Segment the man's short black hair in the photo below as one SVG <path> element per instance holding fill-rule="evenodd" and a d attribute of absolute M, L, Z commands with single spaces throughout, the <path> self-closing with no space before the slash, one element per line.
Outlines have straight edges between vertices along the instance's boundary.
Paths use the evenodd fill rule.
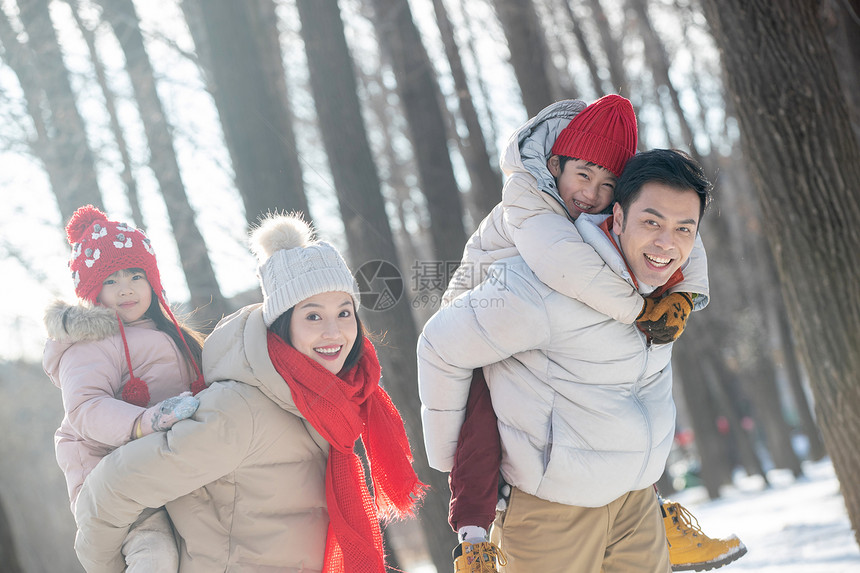
<path fill-rule="evenodd" d="M 643 186 L 650 182 L 657 182 L 678 190 L 692 189 L 700 196 L 700 220 L 712 200 L 711 192 L 712 186 L 699 163 L 683 151 L 668 149 L 655 149 L 647 152 L 638 153 L 628 161 L 621 176 L 618 180 L 615 190 L 615 199 L 621 206 L 626 216 L 629 205 L 633 203 L 639 195 Z"/>

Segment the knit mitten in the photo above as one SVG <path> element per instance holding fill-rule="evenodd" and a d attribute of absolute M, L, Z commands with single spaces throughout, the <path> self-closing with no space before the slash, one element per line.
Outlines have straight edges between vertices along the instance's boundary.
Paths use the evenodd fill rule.
<path fill-rule="evenodd" d="M 157 431 L 165 431 L 169 429 L 177 422 L 194 414 L 199 405 L 199 400 L 188 392 L 184 392 L 179 395 L 162 401 L 144 411 L 136 422 L 133 437 L 139 438 Z"/>
<path fill-rule="evenodd" d="M 682 292 L 668 293 L 661 298 L 655 298 L 645 297 L 642 311 L 636 320 L 637 327 L 644 333 L 649 336 L 654 343 L 663 344 L 675 341 L 683 332 L 688 317 L 693 308 L 692 295 Z"/>

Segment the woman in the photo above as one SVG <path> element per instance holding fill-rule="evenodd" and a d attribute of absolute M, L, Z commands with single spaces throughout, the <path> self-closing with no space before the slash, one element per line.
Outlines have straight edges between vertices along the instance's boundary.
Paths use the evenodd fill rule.
<path fill-rule="evenodd" d="M 204 375 L 210 386 L 198 395 L 200 406 L 192 418 L 177 423 L 169 432 L 143 438 L 105 458 L 91 475 L 79 498 L 76 515 L 79 528 L 76 550 L 88 572 L 123 571 L 119 547 L 125 530 L 143 508 L 165 505 L 180 537 L 180 572 L 243 571 L 385 571 L 379 518 L 410 515 L 425 489 L 411 467 L 412 458 L 401 418 L 379 383 L 380 366 L 356 313 L 359 303 L 357 285 L 341 255 L 330 244 L 313 241 L 310 227 L 298 217 L 277 215 L 268 218 L 252 233 L 252 247 L 262 263 L 258 270 L 264 303 L 247 307 L 222 320 L 207 340 L 203 352 Z M 368 493 L 361 462 L 352 449 L 360 437 L 367 453 L 375 497 Z"/>

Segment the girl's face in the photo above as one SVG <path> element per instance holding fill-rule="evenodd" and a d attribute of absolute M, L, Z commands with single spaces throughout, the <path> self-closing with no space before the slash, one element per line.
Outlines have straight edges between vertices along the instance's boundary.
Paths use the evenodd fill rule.
<path fill-rule="evenodd" d="M 290 338 L 293 348 L 322 365 L 333 374 L 337 374 L 343 367 L 345 361 L 357 338 L 357 324 L 352 296 L 345 292 L 326 292 L 308 298 L 297 304 L 294 308 L 289 327 Z"/>
<path fill-rule="evenodd" d="M 129 323 L 140 319 L 148 309 L 152 301 L 152 289 L 144 271 L 140 269 L 125 269 L 113 273 L 103 281 L 103 285 L 97 300 L 106 307 L 113 309 L 124 323 Z"/>

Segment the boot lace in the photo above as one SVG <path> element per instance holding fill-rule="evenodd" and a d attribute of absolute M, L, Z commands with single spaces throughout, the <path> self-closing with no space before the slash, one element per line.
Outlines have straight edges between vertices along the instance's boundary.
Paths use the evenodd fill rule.
<path fill-rule="evenodd" d="M 685 533 L 692 532 L 694 536 L 699 535 L 705 537 L 696 518 L 684 507 L 679 503 L 673 502 L 668 504 L 668 513 L 673 516 L 673 522 Z"/>
<path fill-rule="evenodd" d="M 475 561 L 471 563 L 471 573 L 498 573 L 496 566 L 496 558 L 499 565 L 504 566 L 507 564 L 506 558 L 503 552 L 494 543 L 486 542 L 474 544 L 472 551 L 475 557 Z"/>

